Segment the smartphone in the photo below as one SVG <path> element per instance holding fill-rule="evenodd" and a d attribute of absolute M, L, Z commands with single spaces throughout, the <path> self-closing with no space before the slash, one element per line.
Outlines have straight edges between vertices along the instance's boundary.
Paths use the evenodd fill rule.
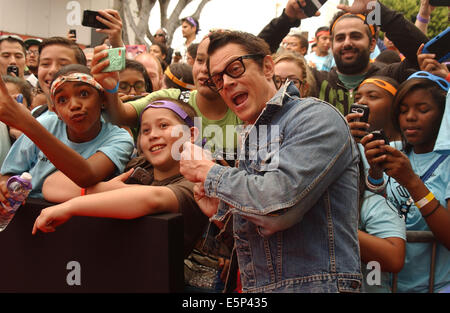
<path fill-rule="evenodd" d="M 429 4 L 432 6 L 450 6 L 450 0 L 429 0 Z"/>
<path fill-rule="evenodd" d="M 84 10 L 83 12 L 83 16 L 82 25 L 88 27 L 96 28 L 107 29 L 108 27 L 104 24 L 97 20 L 96 17 L 98 16 L 102 17 L 98 11 Z"/>
<path fill-rule="evenodd" d="M 435 37 L 425 44 L 424 48 L 422 53 L 431 53 L 436 55 L 435 59 L 440 63 L 450 58 L 450 26 L 448 28 Z"/>
<path fill-rule="evenodd" d="M 133 184 L 148 185 L 150 184 L 152 179 L 150 174 L 144 169 L 140 167 L 136 167 L 133 172 L 128 178 L 125 182 L 127 184 Z"/>
<path fill-rule="evenodd" d="M 385 144 L 388 145 L 389 145 L 389 140 L 383 130 L 381 129 L 382 130 L 377 130 L 370 133 L 373 134 L 373 138 L 372 141 L 375 140 L 384 140 Z"/>
<path fill-rule="evenodd" d="M 73 34 L 74 38 L 78 37 L 76 35 L 76 30 L 74 29 L 70 29 L 69 32 L 71 34 Z"/>
<path fill-rule="evenodd" d="M 110 63 L 106 68 L 101 71 L 103 72 L 109 72 L 120 71 L 124 69 L 125 69 L 125 56 L 126 52 L 125 47 L 121 47 L 117 48 L 107 49 L 108 55 L 107 59 L 109 59 Z M 106 59 L 102 59 L 101 61 L 102 61 Z"/>
<path fill-rule="evenodd" d="M 7 67 L 7 75 L 13 76 L 9 74 L 14 73 L 16 77 L 19 77 L 19 69 L 18 67 L 14 65 L 11 65 Z"/>
<path fill-rule="evenodd" d="M 355 119 L 356 122 L 363 122 L 367 123 L 370 111 L 369 107 L 366 105 L 355 103 L 351 105 L 350 112 L 353 113 L 361 113 L 364 115 L 359 118 Z"/>
<path fill-rule="evenodd" d="M 314 16 L 317 11 L 324 5 L 327 0 L 310 0 L 306 1 L 306 5 L 304 8 L 301 4 L 299 0 L 297 0 L 297 3 L 302 10 L 303 10 L 306 15 L 306 16 L 310 17 Z"/>

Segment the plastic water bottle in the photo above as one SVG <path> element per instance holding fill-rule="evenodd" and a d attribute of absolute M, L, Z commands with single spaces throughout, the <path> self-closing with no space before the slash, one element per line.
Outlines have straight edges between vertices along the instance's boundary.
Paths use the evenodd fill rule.
<path fill-rule="evenodd" d="M 7 188 L 9 193 L 11 197 L 7 199 L 9 203 L 9 205 L 2 204 L 0 208 L 0 232 L 4 230 L 7 226 L 14 216 L 17 210 L 23 202 L 26 199 L 32 188 L 31 181 L 32 177 L 29 173 L 25 172 L 21 176 L 18 175 L 10 177 L 7 182 Z"/>

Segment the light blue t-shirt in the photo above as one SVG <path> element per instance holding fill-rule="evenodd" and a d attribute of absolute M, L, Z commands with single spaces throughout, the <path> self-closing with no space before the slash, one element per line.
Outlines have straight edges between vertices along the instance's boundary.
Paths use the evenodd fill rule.
<path fill-rule="evenodd" d="M 398 292 L 428 292 L 429 275 L 431 251 L 432 245 L 427 243 L 407 243 L 406 252 L 405 264 L 402 270 L 398 275 Z M 443 206 L 447 209 L 447 200 L 450 199 L 450 156 L 439 165 L 439 166 L 425 183 L 426 187 L 430 190 Z M 436 292 L 450 283 L 450 251 L 441 244 L 438 243 L 436 253 L 435 282 L 434 289 Z M 421 154 L 416 154 L 412 151 L 408 155 L 413 171 L 421 177 L 440 156 L 440 154 L 433 152 Z M 389 178 L 386 188 L 387 199 L 398 209 L 402 204 L 406 204 L 410 196 L 407 190 L 392 178 Z M 407 230 L 420 231 L 430 231 L 430 230 L 419 209 L 413 203 L 409 209 L 406 220 L 406 226 Z"/>
<path fill-rule="evenodd" d="M 328 55 L 324 56 L 319 56 L 314 52 L 311 53 L 306 55 L 305 58 L 307 62 L 311 62 L 315 64 L 317 70 L 322 71 L 330 71 L 332 67 L 334 62 L 334 58 L 332 53 L 330 52 Z"/>
<path fill-rule="evenodd" d="M 51 133 L 65 144 L 77 152 L 86 159 L 99 151 L 103 153 L 116 165 L 117 169 L 116 174 L 121 173 L 129 160 L 134 148 L 133 139 L 127 131 L 117 126 L 107 123 L 102 120 L 102 128 L 97 137 L 90 141 L 82 143 L 76 143 L 69 140 L 67 136 L 66 125 L 53 113 L 38 117 L 38 121 Z M 1 174 L 20 174 L 26 171 L 32 175 L 32 183 L 33 189 L 29 196 L 42 198 L 42 186 L 45 178 L 56 170 L 55 166 L 50 162 L 42 151 L 25 135 L 21 135 L 12 146 L 2 165 L 1 170 Z"/>
<path fill-rule="evenodd" d="M 360 213 L 360 222 L 359 229 L 369 234 L 380 238 L 397 237 L 406 240 L 406 229 L 404 221 L 398 214 L 394 208 L 390 206 L 386 199 L 380 195 L 371 192 L 366 190 L 364 194 L 364 199 Z M 382 292 L 386 293 L 391 291 L 390 273 L 386 272 L 382 272 L 380 276 L 380 284 L 375 283 L 368 279 L 368 275 L 371 270 L 367 268 L 366 264 L 362 263 L 361 268 L 363 276 L 363 292 L 376 293 Z"/>

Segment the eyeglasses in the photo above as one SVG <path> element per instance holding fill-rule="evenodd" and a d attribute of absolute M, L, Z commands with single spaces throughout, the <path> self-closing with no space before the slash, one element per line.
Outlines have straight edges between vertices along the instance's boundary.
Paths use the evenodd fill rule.
<path fill-rule="evenodd" d="M 27 50 L 27 55 L 30 55 L 39 56 L 39 51 L 35 50 Z"/>
<path fill-rule="evenodd" d="M 137 92 L 144 92 L 145 90 L 145 82 L 143 81 L 136 81 L 132 86 L 130 83 L 123 81 L 122 80 L 119 84 L 119 90 L 124 93 L 129 93 L 131 90 L 131 88 L 135 88 L 133 89 Z"/>
<path fill-rule="evenodd" d="M 277 89 L 279 89 L 284 85 L 287 80 L 292 81 L 299 90 L 304 82 L 299 79 L 294 77 L 288 77 L 282 78 L 281 76 L 275 75 L 273 79 Z"/>
<path fill-rule="evenodd" d="M 244 64 L 243 59 L 258 59 L 266 57 L 262 54 L 250 54 L 248 55 L 244 55 L 237 58 L 233 60 L 225 67 L 224 71 L 213 75 L 208 79 L 207 84 L 213 91 L 218 92 L 223 89 L 224 84 L 223 75 L 225 74 L 233 78 L 239 78 L 245 73 L 246 69 Z"/>
<path fill-rule="evenodd" d="M 165 37 L 165 35 L 160 33 L 158 35 L 158 33 L 153 36 L 158 37 Z"/>
<path fill-rule="evenodd" d="M 4 40 L 11 39 L 16 40 L 22 43 L 24 42 L 22 38 L 16 35 L 4 35 L 0 36 L 0 42 Z"/>
<path fill-rule="evenodd" d="M 448 92 L 450 87 L 450 83 L 448 82 L 444 79 L 438 76 L 437 76 L 425 71 L 420 71 L 416 72 L 410 76 L 409 76 L 407 80 L 414 78 L 420 78 L 427 79 L 433 81 L 437 84 L 438 84 L 440 88 L 441 88 L 445 91 Z"/>

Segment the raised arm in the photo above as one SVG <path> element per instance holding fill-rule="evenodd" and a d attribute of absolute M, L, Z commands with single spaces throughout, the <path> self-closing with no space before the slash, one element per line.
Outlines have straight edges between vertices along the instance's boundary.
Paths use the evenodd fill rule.
<path fill-rule="evenodd" d="M 117 125 L 122 126 L 136 127 L 138 124 L 138 116 L 136 111 L 131 104 L 122 102 L 117 91 L 113 92 L 105 92 L 106 101 L 107 105 L 106 110 L 111 122 Z M 91 72 L 95 80 L 98 82 L 107 90 L 113 91 L 119 82 L 119 72 L 103 72 L 101 71 L 109 65 L 109 60 L 101 61 L 108 56 L 106 49 L 109 48 L 105 45 L 94 47 L 94 55 L 92 61 L 92 67 Z"/>
<path fill-rule="evenodd" d="M 274 53 L 276 52 L 282 40 L 289 32 L 291 28 L 295 27 L 299 27 L 302 19 L 306 18 L 306 16 L 300 8 L 298 2 L 295 0 L 289 0 L 285 8 L 280 16 L 274 19 L 262 29 L 262 30 L 257 36 L 263 39 L 269 44 L 271 52 Z M 300 2 L 304 7 L 305 3 L 305 0 L 301 0 Z"/>
<path fill-rule="evenodd" d="M 111 175 L 116 170 L 116 166 L 103 152 L 97 152 L 87 159 L 61 141 L 46 129 L 41 123 L 36 120 L 26 108 L 14 101 L 8 93 L 5 85 L 2 79 L 0 79 L 0 119 L 7 124 L 20 130 L 42 151 L 53 165 L 64 173 L 68 177 L 81 187 L 87 187 L 100 181 Z M 130 140 L 130 154 L 132 147 L 132 143 Z M 18 140 L 26 140 L 23 136 Z"/>

